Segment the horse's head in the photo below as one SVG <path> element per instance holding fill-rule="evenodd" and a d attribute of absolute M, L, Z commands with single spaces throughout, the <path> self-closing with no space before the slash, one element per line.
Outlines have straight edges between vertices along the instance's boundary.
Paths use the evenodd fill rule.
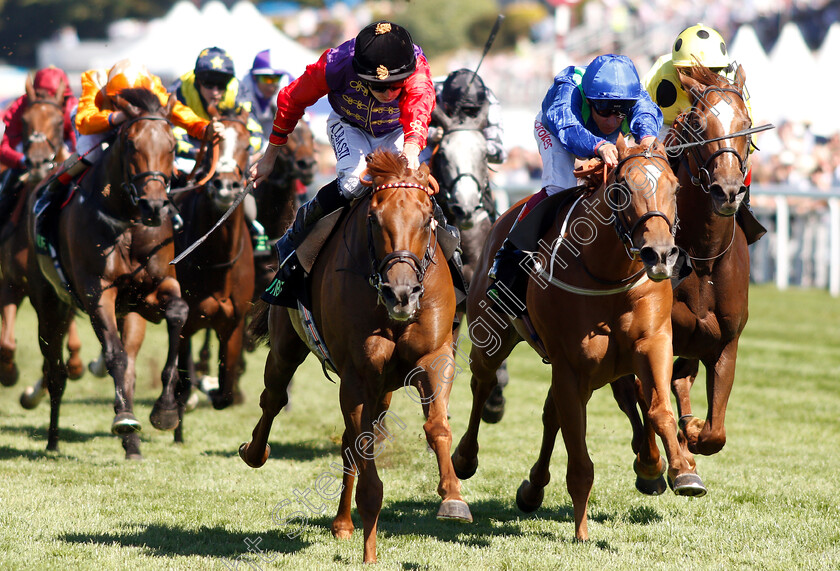
<path fill-rule="evenodd" d="M 62 79 L 54 95 L 38 91 L 34 88 L 31 77 L 27 77 L 26 90 L 28 105 L 21 116 L 23 132 L 23 150 L 27 163 L 30 180 L 36 183 L 44 179 L 63 157 L 64 145 L 64 119 L 63 94 L 65 87 Z"/>
<path fill-rule="evenodd" d="M 433 112 L 434 119 L 445 131 L 431 162 L 434 176 L 440 185 L 442 198 L 441 204 L 453 218 L 455 224 L 462 230 L 468 230 L 489 214 L 481 202 L 485 191 L 489 183 L 489 175 L 487 163 L 487 143 L 482 130 L 487 124 L 487 110 L 486 105 L 477 117 L 466 116 L 451 118 L 437 106 Z"/>
<path fill-rule="evenodd" d="M 436 190 L 430 183 L 428 167 L 423 165 L 417 170 L 409 169 L 404 158 L 392 152 L 376 150 L 367 157 L 367 174 L 372 190 L 367 222 L 369 251 L 372 270 L 370 279 L 390 317 L 397 321 L 406 321 L 414 317 L 418 309 L 424 290 L 423 282 L 427 268 L 432 259 L 436 245 L 433 217 L 433 205 L 430 197 Z"/>
<path fill-rule="evenodd" d="M 227 111 L 218 118 L 225 127 L 224 134 L 220 142 L 219 155 L 214 175 L 205 187 L 209 196 L 219 210 L 224 211 L 228 209 L 243 190 L 248 168 L 251 135 L 247 125 L 249 114 L 247 109 L 242 109 L 238 111 Z"/>
<path fill-rule="evenodd" d="M 119 129 L 117 148 L 118 159 L 121 163 L 122 181 L 121 186 L 133 212 L 132 216 L 139 219 L 145 226 L 161 226 L 165 209 L 169 203 L 168 192 L 173 171 L 175 140 L 169 119 L 175 100 L 172 95 L 165 107 L 161 105 L 157 95 L 143 87 L 122 90 L 119 95 L 113 98 L 115 105 L 126 113 L 129 118 Z"/>
<path fill-rule="evenodd" d="M 726 135 L 750 128 L 751 122 L 744 98 L 745 73 L 739 65 L 734 84 L 703 66 L 697 65 L 680 74 L 680 79 L 692 101 L 692 108 L 675 122 L 675 133 L 680 143 L 700 143 L 685 150 L 693 183 L 711 195 L 716 213 L 730 217 L 736 212 L 746 192 L 745 179 L 750 142 L 748 134 L 728 139 Z"/>
<path fill-rule="evenodd" d="M 311 129 L 305 122 L 300 121 L 289 136 L 287 143 L 280 148 L 280 152 L 270 179 L 276 179 L 278 185 L 282 185 L 286 180 L 298 180 L 304 185 L 310 184 L 314 179 L 316 163 L 316 153 L 314 139 Z"/>
<path fill-rule="evenodd" d="M 644 264 L 649 278 L 658 281 L 670 278 L 680 253 L 674 238 L 677 220 L 676 209 L 676 194 L 678 182 L 669 165 L 664 146 L 657 142 L 647 149 L 640 146 L 628 147 L 620 135 L 617 145 L 619 153 L 619 163 L 611 174 L 605 197 L 613 211 L 615 227 L 632 257 L 637 255 Z"/>

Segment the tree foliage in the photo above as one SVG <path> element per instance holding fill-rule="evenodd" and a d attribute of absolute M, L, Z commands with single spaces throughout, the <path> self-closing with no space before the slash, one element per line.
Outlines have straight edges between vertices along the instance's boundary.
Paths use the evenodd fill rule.
<path fill-rule="evenodd" d="M 0 57 L 13 64 L 31 67 L 35 65 L 35 53 L 38 43 L 48 38 L 59 29 L 68 25 L 74 26 L 82 38 L 105 38 L 108 25 L 116 20 L 126 18 L 136 18 L 146 20 L 162 16 L 175 3 L 170 0 L 0 0 Z"/>
<path fill-rule="evenodd" d="M 486 17 L 491 23 L 486 29 L 483 37 L 478 43 L 482 46 L 499 10 L 497 0 L 415 0 L 410 2 L 395 4 L 394 20 L 405 25 L 410 31 L 415 42 L 431 57 L 436 57 L 466 45 L 472 45 L 469 31 L 473 22 Z"/>

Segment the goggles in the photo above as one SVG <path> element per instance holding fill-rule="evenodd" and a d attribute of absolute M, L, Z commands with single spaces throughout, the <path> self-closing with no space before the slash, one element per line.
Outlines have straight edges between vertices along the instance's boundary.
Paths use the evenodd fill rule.
<path fill-rule="evenodd" d="M 589 100 L 589 103 L 597 114 L 603 117 L 608 117 L 615 116 L 622 119 L 628 115 L 630 110 L 635 105 L 635 101 L 619 100 Z"/>

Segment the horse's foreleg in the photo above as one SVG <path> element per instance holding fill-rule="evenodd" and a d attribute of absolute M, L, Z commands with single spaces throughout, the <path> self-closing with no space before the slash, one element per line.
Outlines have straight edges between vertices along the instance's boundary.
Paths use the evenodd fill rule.
<path fill-rule="evenodd" d="M 167 359 L 161 374 L 162 389 L 161 394 L 155 402 L 150 417 L 151 425 L 160 430 L 172 430 L 179 424 L 178 404 L 175 399 L 175 392 L 178 379 L 178 355 L 181 333 L 188 317 L 189 308 L 187 303 L 180 295 L 180 286 L 174 278 L 166 278 L 161 282 L 156 293 L 157 299 L 164 310 L 164 317 L 167 325 L 168 339 Z"/>
<path fill-rule="evenodd" d="M 667 486 L 662 474 L 665 466 L 661 459 L 652 425 L 641 418 L 639 411 L 638 403 L 641 396 L 637 394 L 636 380 L 634 375 L 626 375 L 610 383 L 613 395 L 619 407 L 629 419 L 632 430 L 631 446 L 636 456 L 632 467 L 637 477 L 635 483 L 637 490 L 647 495 L 658 495 L 664 492 Z"/>
<path fill-rule="evenodd" d="M 81 342 L 76 321 L 72 319 L 69 325 L 67 343 L 67 348 L 69 355 L 66 363 L 68 376 L 72 380 L 77 380 L 81 378 L 84 372 L 84 365 L 80 355 L 81 347 Z"/>
<path fill-rule="evenodd" d="M 517 507 L 524 512 L 530 513 L 541 507 L 544 497 L 544 489 L 550 481 L 550 461 L 555 445 L 557 433 L 560 427 L 557 410 L 553 397 L 553 389 L 550 387 L 544 403 L 542 419 L 543 425 L 543 435 L 538 459 L 529 472 L 529 478 L 524 480 L 517 491 L 516 499 Z"/>
<path fill-rule="evenodd" d="M 19 371 L 15 361 L 16 342 L 15 337 L 15 325 L 18 303 L 15 303 L 6 292 L 9 288 L 4 286 L 3 293 L 0 297 L 2 300 L 2 310 L 0 314 L 2 318 L 2 327 L 0 327 L 0 383 L 4 386 L 13 386 L 17 381 L 19 377 Z"/>
<path fill-rule="evenodd" d="M 133 410 L 133 404 L 136 387 L 136 361 L 145 336 L 146 328 L 146 320 L 137 313 L 128 313 L 119 321 L 120 327 L 120 333 L 125 355 L 125 389 L 124 396 L 129 406 L 129 410 Z M 125 459 L 130 460 L 142 459 L 139 444 L 139 437 L 135 432 L 121 433 L 122 445 L 125 451 Z"/>
<path fill-rule="evenodd" d="M 43 384 L 49 393 L 50 401 L 50 420 L 48 434 L 47 451 L 58 451 L 59 431 L 58 433 L 59 412 L 62 398 L 66 385 L 67 375 L 62 352 L 62 341 L 72 314 L 69 308 L 58 303 L 48 311 L 52 314 L 48 318 L 39 316 L 39 344 L 44 361 L 42 369 L 43 375 Z"/>
<path fill-rule="evenodd" d="M 637 342 L 633 360 L 637 375 L 641 381 L 641 395 L 646 407 L 646 417 L 663 443 L 668 461 L 668 482 L 677 495 L 701 496 L 707 493 L 702 481 L 696 472 L 691 454 L 681 447 L 677 435 L 677 423 L 670 403 L 670 377 L 672 356 L 670 336 L 653 336 Z"/>
<path fill-rule="evenodd" d="M 210 370 L 209 362 L 210 360 L 210 349 L 212 333 L 212 330 L 208 328 L 205 332 L 204 340 L 199 351 L 199 358 L 195 365 L 196 374 L 204 376 L 209 374 Z"/>
<path fill-rule="evenodd" d="M 698 434 L 693 433 L 691 429 L 696 425 L 689 423 L 686 427 L 686 434 L 689 450 L 696 454 L 710 455 L 719 452 L 726 444 L 725 415 L 728 402 L 734 382 L 736 363 L 738 338 L 729 342 L 724 348 L 716 362 L 704 362 L 707 371 L 706 388 L 708 406 L 706 420 Z"/>
<path fill-rule="evenodd" d="M 350 539 L 355 529 L 351 516 L 354 483 L 357 472 L 357 467 L 352 455 L 354 441 L 348 437 L 348 429 L 345 428 L 342 438 L 341 452 L 342 462 L 342 488 L 337 513 L 331 525 L 331 533 L 338 539 Z"/>
<path fill-rule="evenodd" d="M 428 405 L 428 414 L 424 429 L 429 447 L 433 450 L 437 458 L 439 473 L 438 493 L 443 500 L 437 515 L 438 519 L 469 522 L 473 521 L 469 508 L 462 496 L 460 482 L 455 472 L 450 454 L 452 442 L 451 428 L 447 420 L 448 406 L 448 397 L 456 372 L 455 363 L 451 351 L 441 351 L 423 357 L 418 364 L 426 371 L 415 380 L 419 384 L 418 391 Z"/>
<path fill-rule="evenodd" d="M 235 328 L 231 331 L 220 334 L 219 353 L 219 389 L 209 391 L 208 395 L 215 409 L 223 409 L 235 402 L 238 389 L 238 380 L 240 372 L 240 362 L 242 354 L 243 344 L 244 320 L 240 319 Z M 244 399 L 239 394 L 239 403 Z"/>
<path fill-rule="evenodd" d="M 240 446 L 239 454 L 245 463 L 254 468 L 261 467 L 267 461 L 270 451 L 268 440 L 273 420 L 288 401 L 287 388 L 295 371 L 309 353 L 308 348 L 295 333 L 285 308 L 271 307 L 269 316 L 270 349 L 266 360 L 264 372 L 264 389 L 261 394 L 260 403 L 263 413 L 253 431 L 251 441 Z"/>
<path fill-rule="evenodd" d="M 193 384 L 193 376 L 195 369 L 191 353 L 192 349 L 191 338 L 184 334 L 179 344 L 178 373 L 179 375 L 175 393 L 178 409 L 179 422 L 174 431 L 174 443 L 183 443 L 183 421 L 188 401 L 190 397 Z"/>
<path fill-rule="evenodd" d="M 371 402 L 365 402 L 363 382 L 355 373 L 341 371 L 340 403 L 345 422 L 347 443 L 353 449 L 343 449 L 341 453 L 356 462 L 358 474 L 358 482 L 356 488 L 356 506 L 363 523 L 364 543 L 364 563 L 376 563 L 376 536 L 379 516 L 383 498 L 383 486 L 376 469 L 375 458 L 382 449 L 376 447 L 372 415 L 376 412 Z M 337 526 L 338 514 L 333 523 L 333 529 Z"/>
<path fill-rule="evenodd" d="M 477 440 L 483 408 L 489 396 L 497 383 L 496 370 L 512 350 L 516 343 L 515 333 L 501 339 L 500 345 L 485 345 L 482 350 L 474 339 L 470 356 L 471 380 L 471 387 L 473 399 L 468 426 L 452 456 L 453 467 L 458 478 L 462 480 L 471 478 L 477 470 L 479 445 Z M 504 333 L 513 332 L 513 327 L 508 327 Z M 495 351 L 485 353 L 488 348 Z"/>

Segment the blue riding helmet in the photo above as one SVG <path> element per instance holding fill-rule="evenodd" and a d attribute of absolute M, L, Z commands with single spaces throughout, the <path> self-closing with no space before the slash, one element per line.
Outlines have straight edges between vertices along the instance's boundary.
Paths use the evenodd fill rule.
<path fill-rule="evenodd" d="M 581 84 L 585 96 L 591 101 L 604 100 L 610 100 L 637 101 L 641 95 L 641 82 L 635 66 L 629 58 L 622 55 L 606 54 L 597 57 L 588 65 L 582 78 Z"/>
<path fill-rule="evenodd" d="M 235 77 L 234 64 L 232 59 L 225 50 L 217 47 L 210 47 L 201 51 L 195 63 L 194 72 L 196 76 L 201 80 L 206 77 L 221 78 L 227 77 L 229 79 Z"/>

